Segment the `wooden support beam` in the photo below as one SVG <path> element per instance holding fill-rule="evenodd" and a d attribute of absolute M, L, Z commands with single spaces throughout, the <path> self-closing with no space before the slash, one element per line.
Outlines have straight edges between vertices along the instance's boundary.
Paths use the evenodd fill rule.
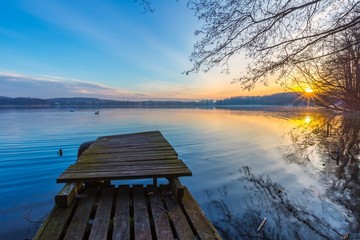
<path fill-rule="evenodd" d="M 79 182 L 75 183 L 69 183 L 65 184 L 63 188 L 60 191 L 55 197 L 55 202 L 58 207 L 68 207 L 73 200 L 76 196 L 77 191 L 83 186 L 83 182 Z"/>
<path fill-rule="evenodd" d="M 169 182 L 170 188 L 172 191 L 177 201 L 181 202 L 182 199 L 184 195 L 184 188 L 179 179 L 177 178 L 168 178 Z"/>

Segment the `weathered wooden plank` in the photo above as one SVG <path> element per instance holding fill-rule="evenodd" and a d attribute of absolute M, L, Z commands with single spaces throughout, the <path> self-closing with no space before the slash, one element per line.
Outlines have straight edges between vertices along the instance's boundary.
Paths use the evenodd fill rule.
<path fill-rule="evenodd" d="M 102 163 L 98 163 L 90 162 L 92 163 L 82 162 L 78 162 L 75 164 L 70 165 L 69 168 L 78 168 L 76 167 L 82 168 L 83 166 L 88 167 L 86 166 L 93 167 L 112 166 L 116 167 L 117 166 L 136 166 L 141 165 L 139 166 L 152 165 L 169 165 L 183 163 L 180 159 L 180 162 L 179 159 L 173 159 L 169 160 L 159 160 L 139 161 L 130 161 L 112 162 L 112 161 L 105 163 L 107 164 Z"/>
<path fill-rule="evenodd" d="M 175 150 L 171 147 L 161 147 L 157 146 L 149 147 L 146 148 L 142 146 L 136 147 L 124 147 L 119 146 L 115 147 L 97 147 L 92 149 L 84 154 L 83 155 L 85 156 L 97 154 L 110 153 L 115 153 L 123 155 L 127 155 L 135 153 L 143 153 L 147 154 L 158 153 L 163 153 L 167 152 L 170 154 L 177 154 Z"/>
<path fill-rule="evenodd" d="M 118 140 L 114 140 L 99 142 L 95 142 L 93 146 L 92 144 L 89 148 L 89 150 L 102 149 L 100 148 L 111 149 L 118 148 L 123 150 L 136 148 L 134 149 L 147 149 L 158 148 L 173 149 L 172 145 L 169 144 L 166 140 L 156 139 L 145 139 L 139 140 L 135 139 L 131 139 L 131 140 L 122 141 Z"/>
<path fill-rule="evenodd" d="M 155 143 L 143 142 L 145 143 L 137 143 L 135 146 L 134 144 L 130 145 L 115 144 L 115 143 L 110 144 L 106 144 L 104 143 L 100 145 L 101 144 L 95 144 L 95 146 L 91 147 L 90 150 L 93 151 L 104 149 L 109 150 L 117 150 L 122 152 L 126 152 L 130 150 L 140 150 L 144 151 L 161 150 L 173 150 L 174 152 L 174 148 L 170 145 L 167 145 L 163 143 L 159 144 Z"/>
<path fill-rule="evenodd" d="M 112 239 L 115 240 L 129 240 L 130 238 L 130 205 L 129 186 L 127 185 L 123 185 L 118 187 L 118 191 L 117 196 L 115 213 L 114 220 L 113 236 Z"/>
<path fill-rule="evenodd" d="M 138 240 L 144 239 L 145 240 L 151 239 L 151 230 L 150 225 L 145 196 L 144 189 L 142 185 L 134 185 L 133 188 L 133 196 L 134 218 L 134 225 L 135 239 Z"/>
<path fill-rule="evenodd" d="M 76 206 L 76 201 L 72 201 L 72 203 L 66 208 L 60 208 L 55 206 L 53 210 L 49 215 L 33 239 L 36 240 L 43 240 L 52 239 L 56 240 L 61 238 L 66 229 L 65 230 L 66 225 L 70 220 L 73 211 Z"/>
<path fill-rule="evenodd" d="M 147 187 L 147 193 L 149 197 L 154 224 L 156 236 L 158 240 L 163 240 L 174 239 L 174 236 L 172 232 L 166 210 L 160 197 L 160 195 L 159 191 L 157 187 L 153 185 L 151 185 Z"/>
<path fill-rule="evenodd" d="M 89 240 L 106 240 L 108 235 L 110 220 L 113 200 L 114 192 L 114 188 L 113 186 L 110 186 L 103 188 L 103 190 L 96 213 L 92 226 L 89 238 Z"/>
<path fill-rule="evenodd" d="M 57 209 L 59 209 L 60 208 L 56 206 L 50 211 L 52 212 L 48 213 L 44 221 L 41 223 L 39 228 L 36 233 L 33 237 L 32 239 L 35 240 L 39 240 L 44 231 L 51 220 L 51 219 L 54 215 Z"/>
<path fill-rule="evenodd" d="M 76 196 L 77 191 L 83 186 L 83 182 L 79 182 L 75 183 L 69 183 L 65 184 L 63 188 L 60 191 L 55 197 L 55 203 L 60 207 L 68 207 L 73 200 Z"/>
<path fill-rule="evenodd" d="M 70 167 L 65 171 L 66 173 L 81 172 L 94 172 L 113 171 L 111 172 L 118 171 L 125 171 L 136 170 L 140 171 L 145 170 L 155 170 L 160 169 L 158 170 L 167 169 L 178 169 L 187 168 L 186 164 L 180 163 L 176 163 L 178 164 L 164 165 L 148 165 L 142 166 L 144 165 L 132 166 L 103 166 L 99 167 L 95 166 L 96 167 L 90 166 L 78 166 Z"/>
<path fill-rule="evenodd" d="M 137 136 L 133 136 L 117 137 L 107 137 L 98 139 L 95 141 L 99 143 L 106 142 L 127 142 L 131 140 L 132 141 L 138 142 L 145 141 L 150 142 L 148 141 L 157 142 L 155 141 L 162 142 L 167 142 L 167 140 L 162 136 L 156 136 L 154 135 L 150 136 L 141 135 Z"/>
<path fill-rule="evenodd" d="M 132 139 L 131 141 L 127 140 L 126 141 L 122 140 L 117 140 L 101 141 L 103 142 L 97 141 L 96 144 L 92 145 L 90 149 L 99 148 L 120 148 L 125 149 L 140 148 L 145 149 L 150 148 L 173 148 L 167 141 L 163 140 L 153 140 L 149 139 L 141 141 L 135 140 L 137 139 Z"/>
<path fill-rule="evenodd" d="M 187 176 L 191 176 L 192 172 L 187 168 L 180 169 L 164 169 L 163 171 L 157 170 L 144 170 L 140 172 L 135 170 L 133 171 L 127 171 L 125 170 L 121 172 L 98 172 L 76 173 L 68 173 L 64 172 L 57 180 L 58 183 L 65 182 L 85 181 L 92 180 L 115 180 L 128 179 L 151 178 L 159 178 Z"/>
<path fill-rule="evenodd" d="M 167 207 L 168 211 L 170 212 L 170 216 L 173 222 L 176 232 L 177 235 L 179 239 L 193 239 L 196 237 L 195 236 L 178 202 L 174 199 L 173 198 L 173 194 L 167 187 L 163 186 L 161 186 L 162 196 L 163 194 Z"/>
<path fill-rule="evenodd" d="M 143 144 L 152 145 L 162 145 L 171 146 L 167 140 L 162 137 L 157 137 L 147 138 L 141 137 L 143 138 L 132 138 L 124 139 L 126 138 L 121 139 L 121 138 L 108 139 L 96 140 L 95 145 L 91 145 L 90 149 L 91 148 L 93 148 L 97 146 L 104 146 L 106 147 L 118 145 L 123 146 L 137 146 L 143 143 Z"/>
<path fill-rule="evenodd" d="M 144 155 L 177 155 L 177 152 L 171 149 L 155 149 L 157 148 L 143 150 L 139 149 L 134 149 L 131 151 L 122 151 L 118 149 L 114 148 L 105 149 L 103 148 L 101 149 L 96 149 L 89 151 L 84 152 L 80 157 L 79 159 L 89 156 L 94 155 L 104 154 L 115 153 L 121 155 L 125 157 L 134 157 Z"/>
<path fill-rule="evenodd" d="M 182 184 L 181 183 L 178 178 L 169 178 L 169 183 L 171 190 L 172 190 L 176 200 L 179 201 L 181 201 L 184 194 L 184 188 Z"/>
<path fill-rule="evenodd" d="M 88 188 L 84 193 L 80 200 L 77 208 L 72 219 L 65 235 L 64 240 L 69 239 L 69 240 L 76 239 L 81 239 L 83 238 L 85 233 L 86 227 L 88 223 L 91 211 L 95 200 L 95 196 L 97 192 L 97 189 L 93 188 Z"/>
<path fill-rule="evenodd" d="M 182 202 L 182 204 L 185 210 L 191 221 L 191 223 L 196 231 L 200 239 L 221 239 L 220 235 L 218 234 L 216 230 L 206 217 L 204 213 L 198 204 L 194 199 L 191 194 L 185 186 L 184 189 L 184 196 Z"/>
<path fill-rule="evenodd" d="M 57 180 L 58 183 L 63 183 L 76 181 L 83 180 L 87 182 L 88 181 L 101 181 L 112 180 L 141 179 L 152 178 L 150 179 L 157 178 L 177 177 L 186 176 L 191 176 L 191 173 L 187 173 L 175 171 L 173 172 L 168 172 L 158 173 L 150 172 L 146 174 L 147 173 L 136 173 L 136 172 L 124 174 L 125 175 L 120 175 L 116 173 L 109 173 L 103 172 L 100 174 L 92 174 L 94 173 L 79 175 L 81 174 L 69 174 L 63 175 L 59 178 Z"/>
<path fill-rule="evenodd" d="M 167 140 L 162 137 L 154 137 L 152 138 L 135 138 L 121 139 L 119 138 L 115 139 L 97 140 L 95 145 L 91 145 L 90 149 L 91 148 L 93 148 L 97 146 L 105 146 L 103 147 L 115 146 L 117 145 L 126 147 L 127 146 L 140 146 L 141 144 L 150 145 L 160 145 L 171 146 Z"/>
<path fill-rule="evenodd" d="M 159 130 L 156 130 L 152 131 L 148 131 L 142 132 L 130 133 L 120 134 L 104 136 L 98 138 L 99 140 L 102 139 L 108 138 L 112 138 L 127 137 L 125 138 L 131 137 L 140 136 L 138 135 L 145 136 L 163 136 L 161 132 Z"/>
<path fill-rule="evenodd" d="M 163 138 L 156 138 L 148 139 L 150 138 L 147 139 L 111 139 L 100 141 L 102 140 L 97 140 L 95 146 L 113 147 L 117 146 L 132 147 L 142 146 L 146 147 L 155 146 L 171 146 L 167 140 Z"/>
<path fill-rule="evenodd" d="M 133 152 L 137 151 L 142 152 L 159 152 L 164 151 L 175 152 L 175 150 L 170 146 L 162 147 L 156 146 L 145 148 L 144 146 L 132 147 L 123 147 L 119 146 L 115 147 L 95 146 L 91 148 L 90 148 L 84 152 L 84 156 L 92 154 L 95 154 L 107 152 L 114 152 L 121 153 L 125 154 L 129 152 Z"/>
<path fill-rule="evenodd" d="M 130 157 L 128 156 L 123 156 L 116 154 L 112 153 L 114 154 L 105 154 L 95 155 L 83 156 L 83 155 L 79 158 L 77 162 L 80 163 L 103 163 L 107 162 L 138 161 L 161 160 L 169 160 L 178 159 L 177 155 L 161 155 L 157 154 L 147 155 L 140 154 L 140 155 Z"/>
<path fill-rule="evenodd" d="M 138 171 L 153 172 L 164 172 L 168 170 L 171 171 L 175 171 L 182 172 L 187 170 L 188 169 L 186 165 L 176 164 L 172 164 L 174 165 L 162 166 L 152 166 L 154 167 L 146 166 L 137 166 L 119 167 L 113 168 L 109 167 L 95 168 L 92 167 L 79 169 L 68 169 L 63 173 L 65 174 L 80 173 L 84 172 L 85 174 L 86 172 L 93 173 L 100 172 L 98 173 L 105 172 L 119 172 L 119 174 L 130 173 Z"/>
<path fill-rule="evenodd" d="M 130 158 L 129 157 L 125 158 L 117 157 L 119 158 L 98 158 L 97 160 L 95 156 L 95 158 L 78 161 L 74 164 L 99 164 L 103 166 L 108 164 L 110 165 L 112 164 L 117 165 L 138 165 L 151 164 L 151 162 L 155 163 L 158 162 L 171 163 L 184 162 L 178 158 L 174 155 L 170 156 L 157 156 L 153 155 L 155 156 L 147 156 L 147 158 L 142 157 L 138 157 Z"/>

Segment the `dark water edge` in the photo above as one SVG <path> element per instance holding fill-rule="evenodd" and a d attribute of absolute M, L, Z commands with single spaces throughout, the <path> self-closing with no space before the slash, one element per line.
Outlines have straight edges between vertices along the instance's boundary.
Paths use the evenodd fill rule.
<path fill-rule="evenodd" d="M 224 239 L 342 239 L 345 233 L 351 233 L 350 240 L 359 237 L 359 179 L 358 168 L 359 164 L 358 145 L 359 124 L 356 114 L 336 115 L 316 109 L 262 109 L 182 109 L 100 109 L 99 116 L 95 115 L 93 109 L 79 109 L 72 112 L 68 109 L 36 109 L 0 110 L 0 124 L 7 127 L 0 132 L 0 217 L 0 239 L 21 239 L 30 238 L 53 205 L 53 196 L 60 190 L 61 185 L 54 183 L 57 176 L 76 159 L 77 148 L 82 142 L 92 140 L 100 136 L 121 133 L 159 129 L 175 148 L 180 156 L 193 172 L 193 177 L 180 179 L 190 190 L 219 231 Z M 261 232 L 256 231 L 263 218 L 267 216 L 267 223 Z M 60 157 L 56 155 L 59 148 L 63 148 L 64 156 Z"/>

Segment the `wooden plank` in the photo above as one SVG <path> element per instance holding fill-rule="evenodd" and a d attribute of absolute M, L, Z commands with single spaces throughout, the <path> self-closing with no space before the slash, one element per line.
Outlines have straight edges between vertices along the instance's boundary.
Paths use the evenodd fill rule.
<path fill-rule="evenodd" d="M 152 147 L 173 147 L 165 140 L 167 139 L 142 139 L 141 141 L 136 139 L 128 139 L 124 140 L 120 139 L 111 139 L 113 140 L 101 141 L 96 141 L 96 143 L 92 148 L 95 146 L 100 147 L 114 147 L 118 146 L 125 147 Z"/>
<path fill-rule="evenodd" d="M 165 207 L 163 204 L 162 200 L 161 200 L 159 191 L 157 187 L 153 185 L 151 185 L 147 187 L 147 193 L 149 197 L 151 208 L 151 210 L 154 222 L 156 236 L 158 240 L 163 240 L 174 239 L 174 236 L 172 232 Z"/>
<path fill-rule="evenodd" d="M 102 148 L 102 149 L 91 150 L 91 151 L 86 150 L 79 158 L 80 159 L 89 156 L 103 154 L 107 154 L 111 153 L 121 155 L 127 157 L 135 157 L 145 155 L 178 155 L 176 151 L 169 149 L 155 149 L 157 148 L 141 150 L 139 149 L 133 149 L 133 151 L 120 151 L 119 149 L 113 148 L 106 149 Z"/>
<path fill-rule="evenodd" d="M 43 233 L 43 232 L 46 228 L 46 227 L 49 223 L 51 219 L 54 215 L 57 209 L 59 209 L 60 208 L 56 206 L 50 211 L 52 212 L 48 213 L 45 219 L 41 224 L 40 222 L 40 226 L 36 233 L 33 237 L 32 240 L 39 240 L 41 236 Z"/>
<path fill-rule="evenodd" d="M 178 178 L 169 178 L 169 184 L 172 191 L 174 195 L 176 200 L 181 202 L 182 198 L 184 195 L 184 188 L 182 184 L 181 183 Z"/>
<path fill-rule="evenodd" d="M 194 233 L 193 233 L 191 228 L 178 202 L 173 198 L 173 194 L 172 193 L 169 189 L 164 186 L 161 186 L 162 196 L 163 194 L 167 207 L 168 211 L 170 212 L 170 216 L 174 225 L 176 232 L 177 235 L 179 239 L 194 239 L 195 237 Z"/>
<path fill-rule="evenodd" d="M 82 162 L 70 165 L 69 168 L 76 167 L 82 168 L 82 166 L 100 167 L 105 166 L 115 166 L 113 167 L 120 166 L 132 166 L 143 165 L 141 166 L 150 165 L 168 165 L 182 163 L 184 162 L 180 161 L 178 160 L 180 159 L 172 159 L 170 160 L 159 160 L 139 161 L 130 161 L 112 162 L 112 161 L 105 163 L 107 164 L 101 163 L 96 163 L 92 162 L 90 163 Z"/>
<path fill-rule="evenodd" d="M 90 150 L 98 148 L 118 148 L 122 150 L 131 149 L 147 149 L 158 148 L 173 149 L 173 147 L 168 143 L 164 141 L 158 141 L 160 140 L 152 141 L 150 140 L 139 142 L 135 140 L 129 141 L 123 141 L 113 140 L 115 141 L 97 142 L 90 149 Z"/>
<path fill-rule="evenodd" d="M 138 240 L 144 239 L 145 240 L 151 239 L 152 233 L 151 235 L 151 231 L 149 219 L 145 197 L 144 189 L 142 185 L 134 185 L 133 188 L 133 196 L 134 218 L 134 227 L 135 239 Z"/>
<path fill-rule="evenodd" d="M 110 153 L 115 153 L 123 155 L 127 155 L 135 153 L 143 153 L 147 154 L 163 152 L 169 152 L 167 153 L 176 155 L 177 154 L 175 150 L 171 147 L 162 147 L 156 146 L 145 148 L 144 146 L 134 147 L 123 147 L 119 145 L 118 146 L 110 147 L 99 147 L 93 148 L 82 155 L 80 156 L 85 156 L 97 154 Z"/>
<path fill-rule="evenodd" d="M 131 150 L 152 150 L 156 149 L 167 150 L 174 150 L 174 148 L 170 145 L 164 142 L 138 142 L 118 143 L 114 141 L 110 143 L 95 144 L 90 148 L 89 149 L 93 151 L 96 150 L 107 149 L 111 150 L 112 149 L 116 149 L 119 151 L 125 152 Z"/>
<path fill-rule="evenodd" d="M 154 140 L 164 140 L 165 138 L 161 134 L 159 135 L 135 135 L 129 136 L 131 135 L 125 136 L 107 137 L 98 138 L 97 141 L 100 142 L 104 141 L 109 142 L 107 141 L 112 141 L 116 140 L 121 141 L 121 140 L 126 141 L 130 140 L 137 141 L 142 141 L 147 140 L 145 141 Z"/>
<path fill-rule="evenodd" d="M 135 174 L 139 176 L 147 176 L 152 177 L 153 173 L 155 177 L 159 174 L 166 174 L 166 172 L 173 173 L 177 173 L 181 174 L 183 173 L 187 173 L 190 171 L 186 166 L 182 166 L 176 165 L 175 167 L 167 166 L 160 167 L 156 168 L 147 168 L 146 166 L 138 167 L 132 167 L 127 169 L 123 168 L 109 168 L 101 169 L 97 170 L 96 168 L 90 169 L 84 169 L 87 171 L 82 171 L 81 169 L 72 171 L 71 168 L 68 172 L 67 170 L 61 175 L 72 175 L 76 174 L 89 175 L 89 177 L 94 176 L 107 174 L 107 173 L 121 176 L 125 176 L 133 174 Z M 138 171 L 143 171 L 141 172 Z"/>
<path fill-rule="evenodd" d="M 206 217 L 204 213 L 198 204 L 194 199 L 191 194 L 185 186 L 184 189 L 184 196 L 182 202 L 182 204 L 186 212 L 190 219 L 192 224 L 196 230 L 197 234 L 198 235 L 200 239 L 221 239 L 220 235 L 218 234 L 216 230 Z"/>
<path fill-rule="evenodd" d="M 181 160 L 153 160 L 149 161 L 137 161 L 129 162 L 131 161 L 122 162 L 118 162 L 98 163 L 88 163 L 84 162 L 73 164 L 68 167 L 68 169 L 79 169 L 89 167 L 105 167 L 109 166 L 116 167 L 131 167 L 144 166 L 149 165 L 147 166 L 156 165 L 169 165 L 167 166 L 176 165 L 185 165 L 183 161 Z"/>
<path fill-rule="evenodd" d="M 77 163 L 97 163 L 114 162 L 139 161 L 160 160 L 170 160 L 177 159 L 179 158 L 175 155 L 157 155 L 159 154 L 145 155 L 141 154 L 136 156 L 130 156 L 132 157 L 127 156 L 123 156 L 116 154 L 102 154 L 98 155 L 94 155 L 84 156 L 83 155 L 78 159 Z"/>
<path fill-rule="evenodd" d="M 80 166 L 70 167 L 65 171 L 66 173 L 87 172 L 104 172 L 112 171 L 110 172 L 120 171 L 118 172 L 124 171 L 128 171 L 135 170 L 139 171 L 146 170 L 152 170 L 173 169 L 183 169 L 183 168 L 187 169 L 186 165 L 182 163 L 177 163 L 179 164 L 164 165 L 158 164 L 160 165 L 148 165 L 142 166 L 144 165 L 132 166 L 103 166 L 99 167 L 87 166 Z"/>
<path fill-rule="evenodd" d="M 174 149 L 171 145 L 164 143 L 154 143 L 148 142 L 142 143 L 138 142 L 120 143 L 115 142 L 98 144 L 95 142 L 91 148 L 89 148 L 89 151 L 94 151 L 104 149 L 113 150 L 117 150 L 123 152 L 125 152 L 133 150 L 144 150 L 142 151 L 149 150 L 147 151 L 156 150 L 174 150 Z"/>
<path fill-rule="evenodd" d="M 88 189 L 87 188 L 83 195 L 79 202 L 78 206 L 71 221 L 64 238 L 65 240 L 68 239 L 70 240 L 75 239 L 81 239 L 83 238 L 85 233 L 86 227 L 88 223 L 91 211 L 93 207 L 97 190 L 98 189 L 92 188 Z"/>
<path fill-rule="evenodd" d="M 123 185 L 118 187 L 118 191 L 117 196 L 115 213 L 114 220 L 113 236 L 112 239 L 115 240 L 129 240 L 130 238 L 130 207 L 129 186 L 127 185 Z"/>
<path fill-rule="evenodd" d="M 114 192 L 114 187 L 112 186 L 107 186 L 109 187 L 104 187 L 100 198 L 99 203 L 94 220 L 92 226 L 89 238 L 89 240 L 106 240 L 108 235 L 110 220 L 113 200 Z"/>
<path fill-rule="evenodd" d="M 98 140 L 95 141 L 95 145 L 91 145 L 90 149 L 95 147 L 98 146 L 104 146 L 106 147 L 119 145 L 122 146 L 137 146 L 142 144 L 155 145 L 162 145 L 171 146 L 167 140 L 162 137 L 142 138 L 144 137 L 140 138 L 131 138 L 123 139 L 119 138 Z"/>
<path fill-rule="evenodd" d="M 76 183 L 69 183 L 65 184 L 63 188 L 60 191 L 55 197 L 55 202 L 57 206 L 62 207 L 68 207 L 73 200 L 76 196 L 77 191 L 83 186 L 83 182 L 78 182 Z"/>
<path fill-rule="evenodd" d="M 53 210 L 49 215 L 45 221 L 42 226 L 38 231 L 38 233 L 34 236 L 33 240 L 45 240 L 52 239 L 56 240 L 61 238 L 61 237 L 64 233 L 66 229 L 65 228 L 71 217 L 74 209 L 76 205 L 76 201 L 74 201 L 66 208 L 60 208 L 55 206 Z"/>
<path fill-rule="evenodd" d="M 113 138 L 126 137 L 126 138 L 134 136 L 134 137 L 137 136 L 141 135 L 142 136 L 163 136 L 159 130 L 154 130 L 156 131 L 148 131 L 142 132 L 130 133 L 120 134 L 104 136 L 98 138 L 99 140 L 102 139 L 109 138 Z"/>
<path fill-rule="evenodd" d="M 152 178 L 163 178 L 172 177 L 191 176 L 192 172 L 187 168 L 180 169 L 164 169 L 164 171 L 154 170 L 143 170 L 142 172 L 136 171 L 130 171 L 132 170 L 127 171 L 125 170 L 121 172 L 99 172 L 77 173 L 63 173 L 57 180 L 58 183 L 67 182 L 85 181 L 92 180 L 116 180 L 129 179 Z"/>
<path fill-rule="evenodd" d="M 170 146 L 170 144 L 165 138 L 161 137 L 151 137 L 147 138 L 143 137 L 140 137 L 136 138 L 118 138 L 106 139 L 96 140 L 96 144 L 93 146 L 90 147 L 92 148 L 95 146 L 99 146 L 104 145 L 102 146 L 117 145 L 125 145 L 125 146 L 129 144 L 132 145 L 138 145 L 142 143 L 147 144 L 152 144 L 157 145 L 162 144 Z"/>

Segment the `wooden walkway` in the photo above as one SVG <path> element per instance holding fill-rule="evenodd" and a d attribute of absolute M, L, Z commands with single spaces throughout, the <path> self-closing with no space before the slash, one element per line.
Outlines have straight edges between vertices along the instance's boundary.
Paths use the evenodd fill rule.
<path fill-rule="evenodd" d="M 191 171 L 187 167 L 177 156 L 176 152 L 159 131 L 111 136 L 98 138 L 93 144 L 80 155 L 76 163 L 67 168 L 56 181 L 67 183 L 55 198 L 55 206 L 34 237 L 33 240 L 82 239 L 128 239 L 132 240 L 153 239 L 221 239 L 214 227 L 207 219 L 205 215 L 186 187 L 182 186 L 177 177 L 191 175 Z M 156 179 L 162 177 L 169 179 L 169 184 L 157 186 L 157 180 L 151 185 L 121 185 L 117 187 L 111 185 L 111 180 L 150 178 Z"/>
<path fill-rule="evenodd" d="M 48 217 L 48 219 L 39 230 L 33 240 L 64 239 L 156 239 L 162 240 L 175 239 L 221 239 L 212 225 L 206 218 L 199 206 L 186 188 L 184 196 L 181 202 L 175 200 L 171 191 L 165 186 L 157 187 L 151 184 L 145 188 L 141 185 L 136 185 L 132 187 L 128 185 L 123 185 L 116 188 L 109 186 L 102 187 L 98 190 L 91 188 L 87 189 L 67 208 L 55 207 Z"/>

